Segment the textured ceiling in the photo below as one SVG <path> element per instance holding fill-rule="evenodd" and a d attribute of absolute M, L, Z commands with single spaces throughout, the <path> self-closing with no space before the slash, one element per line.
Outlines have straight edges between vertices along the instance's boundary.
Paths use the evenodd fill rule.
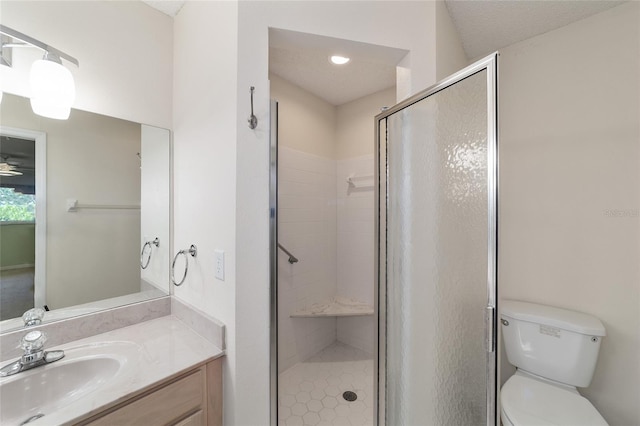
<path fill-rule="evenodd" d="M 157 10 L 173 18 L 176 16 L 186 1 L 162 0 L 142 0 L 143 2 Z"/>
<path fill-rule="evenodd" d="M 460 36 L 465 52 L 469 58 L 476 58 L 512 44 L 555 29 L 619 5 L 625 1 L 571 0 L 549 0 L 545 1 L 535 0 L 445 0 L 450 15 Z"/>
<path fill-rule="evenodd" d="M 408 52 L 404 50 L 297 32 L 275 29 L 271 29 L 269 35 L 270 48 L 269 63 L 270 71 L 334 105 L 340 105 L 378 91 L 394 86 L 396 82 L 396 65 Z M 352 58 L 347 64 L 338 66 L 330 63 L 329 57 L 335 54 Z"/>

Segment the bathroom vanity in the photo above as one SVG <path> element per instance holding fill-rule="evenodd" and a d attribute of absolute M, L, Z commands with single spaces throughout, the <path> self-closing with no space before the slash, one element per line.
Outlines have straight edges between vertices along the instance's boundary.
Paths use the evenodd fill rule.
<path fill-rule="evenodd" d="M 121 425 L 133 425 L 156 424 L 182 426 L 211 426 L 222 425 L 222 397 L 221 360 L 217 359 L 186 373 L 165 381 L 152 389 L 129 399 L 86 420 L 76 423 L 80 425 L 102 426 Z"/>
<path fill-rule="evenodd" d="M 197 333 L 174 315 L 166 316 L 132 325 L 46 349 L 64 350 L 65 356 L 61 360 L 7 377 L 0 378 L 0 398 L 2 405 L 0 412 L 0 423 L 4 426 L 25 424 L 36 425 L 222 425 L 222 366 L 224 350 Z M 2 359 L 2 365 L 14 360 Z"/>

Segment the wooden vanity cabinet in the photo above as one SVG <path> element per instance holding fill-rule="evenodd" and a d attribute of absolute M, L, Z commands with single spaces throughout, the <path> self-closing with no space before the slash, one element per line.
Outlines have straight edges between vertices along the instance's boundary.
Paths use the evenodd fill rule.
<path fill-rule="evenodd" d="M 168 380 L 147 391 L 78 423 L 76 425 L 105 426 L 141 426 L 145 425 L 154 426 L 222 426 L 222 384 L 221 359 L 217 359 L 195 369 Z"/>

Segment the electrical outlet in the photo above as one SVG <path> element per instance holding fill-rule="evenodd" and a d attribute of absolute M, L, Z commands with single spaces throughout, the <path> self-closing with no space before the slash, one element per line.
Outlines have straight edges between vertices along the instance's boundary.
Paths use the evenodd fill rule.
<path fill-rule="evenodd" d="M 218 280 L 224 281 L 224 251 L 222 250 L 216 250 L 214 251 L 215 257 L 215 278 L 220 279 Z"/>

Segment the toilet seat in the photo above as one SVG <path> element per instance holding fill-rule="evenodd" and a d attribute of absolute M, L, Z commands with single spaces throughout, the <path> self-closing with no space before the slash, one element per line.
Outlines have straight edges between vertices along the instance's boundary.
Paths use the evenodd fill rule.
<path fill-rule="evenodd" d="M 577 393 L 516 373 L 503 385 L 500 396 L 502 412 L 507 418 L 505 423 L 509 422 L 516 426 L 607 426 L 606 421 L 589 401 Z"/>

